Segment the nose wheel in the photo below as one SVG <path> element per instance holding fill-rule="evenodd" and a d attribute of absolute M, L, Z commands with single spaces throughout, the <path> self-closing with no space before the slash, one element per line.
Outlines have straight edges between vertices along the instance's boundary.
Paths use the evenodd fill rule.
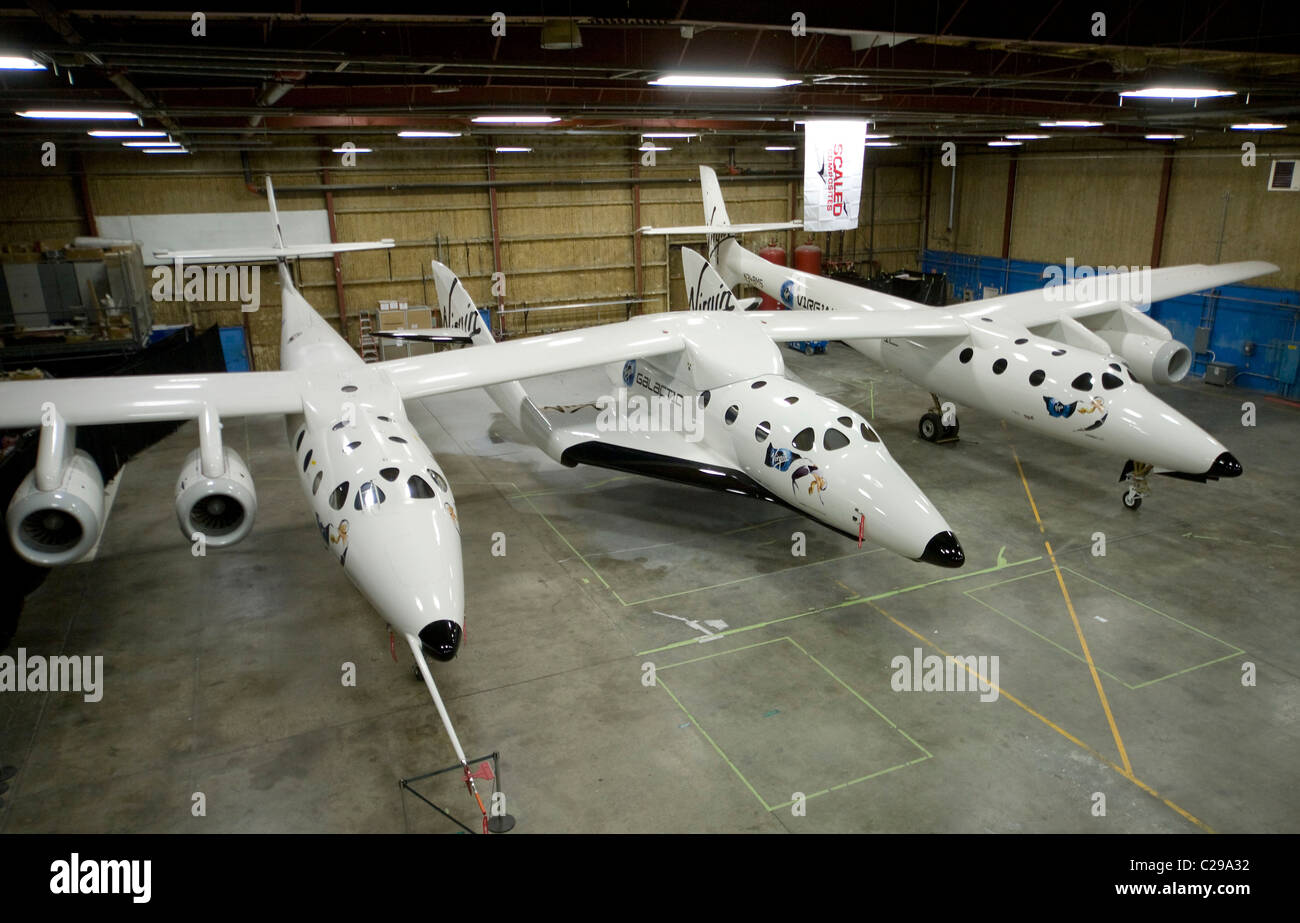
<path fill-rule="evenodd" d="M 933 443 L 944 443 L 958 440 L 959 426 L 955 411 L 950 408 L 948 415 L 951 425 L 945 425 L 944 421 L 945 413 L 937 394 L 931 392 L 933 403 L 933 409 L 921 416 L 918 425 L 918 434 L 923 440 Z"/>
<path fill-rule="evenodd" d="M 1140 508 L 1143 498 L 1150 494 L 1150 489 L 1148 479 L 1153 468 L 1151 464 L 1130 460 L 1125 465 L 1120 478 L 1120 482 L 1127 481 L 1128 486 L 1122 497 L 1123 504 L 1127 509 L 1135 511 Z"/>

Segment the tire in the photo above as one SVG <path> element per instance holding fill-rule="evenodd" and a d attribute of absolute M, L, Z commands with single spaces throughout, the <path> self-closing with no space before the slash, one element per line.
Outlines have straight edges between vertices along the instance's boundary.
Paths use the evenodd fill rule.
<path fill-rule="evenodd" d="M 943 429 L 939 415 L 932 412 L 923 415 L 920 419 L 918 426 L 918 433 L 923 440 L 930 442 L 935 442 L 939 437 Z"/>
<path fill-rule="evenodd" d="M 954 439 L 958 438 L 959 432 L 959 424 L 954 424 L 953 426 L 947 427 L 943 427 L 942 436 L 945 439 Z"/>
<path fill-rule="evenodd" d="M 1122 496 L 1122 501 L 1125 507 L 1130 510 L 1135 511 L 1139 509 L 1142 503 L 1142 498 L 1139 496 L 1134 496 L 1131 501 L 1128 491 L 1126 491 Z"/>

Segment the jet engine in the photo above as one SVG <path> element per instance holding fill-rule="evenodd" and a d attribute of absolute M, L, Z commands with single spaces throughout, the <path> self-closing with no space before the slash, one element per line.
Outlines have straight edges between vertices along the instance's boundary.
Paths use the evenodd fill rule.
<path fill-rule="evenodd" d="M 252 529 L 257 507 L 257 503 L 253 480 L 242 458 L 232 448 L 222 448 L 223 472 L 213 478 L 204 474 L 200 449 L 190 452 L 181 470 L 176 486 L 175 509 L 180 528 L 187 541 L 192 541 L 194 533 L 202 533 L 205 544 L 211 547 L 225 547 L 241 541 Z"/>
<path fill-rule="evenodd" d="M 41 490 L 36 485 L 36 470 L 30 472 L 15 491 L 6 514 L 7 529 L 13 546 L 20 556 L 31 563 L 42 566 L 56 566 L 75 562 L 85 555 L 97 540 L 104 520 L 103 483 L 101 474 L 94 460 L 85 451 L 77 450 L 69 457 L 54 490 Z"/>
<path fill-rule="evenodd" d="M 1094 332 L 1106 341 L 1113 351 L 1127 361 L 1135 376 L 1144 383 L 1169 384 L 1179 381 L 1188 373 L 1192 364 L 1192 353 L 1187 346 L 1174 339 L 1165 339 L 1129 332 L 1101 329 Z"/>

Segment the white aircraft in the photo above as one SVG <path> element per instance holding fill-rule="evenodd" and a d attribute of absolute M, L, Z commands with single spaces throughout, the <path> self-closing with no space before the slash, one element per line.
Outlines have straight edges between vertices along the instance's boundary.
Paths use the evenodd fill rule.
<path fill-rule="evenodd" d="M 585 353 L 584 338 L 619 327 L 681 337 L 681 346 L 655 353 L 630 348 L 623 359 L 609 368 L 611 382 L 624 391 L 590 405 L 601 412 L 592 420 L 553 426 L 516 381 L 486 389 L 505 416 L 552 458 L 568 467 L 584 464 L 665 479 L 781 503 L 858 542 L 871 541 L 914 560 L 946 567 L 961 567 L 965 555 L 947 522 L 894 460 L 866 418 L 786 377 L 781 352 L 773 343 L 834 335 L 863 335 L 872 328 L 873 318 L 675 312 L 649 315 L 620 324 L 540 338 Z M 458 278 L 444 265 L 434 260 L 432 270 L 440 306 L 452 327 L 468 334 L 496 366 L 497 351 L 520 343 L 497 344 Z M 715 273 L 713 290 L 720 298 L 732 295 Z M 599 358 L 590 354 L 581 365 L 594 366 Z M 400 360 L 393 374 L 405 374 Z"/>
<path fill-rule="evenodd" d="M 283 413 L 300 480 L 322 542 L 381 617 L 407 640 L 470 786 L 475 790 L 464 755 L 424 656 L 449 661 L 458 651 L 465 622 L 462 562 L 455 498 L 442 470 L 407 418 L 402 401 L 486 386 L 525 432 L 538 433 L 560 460 L 621 467 L 778 500 L 861 541 L 865 537 L 914 558 L 949 567 L 961 564 L 962 552 L 946 522 L 888 454 L 865 419 L 783 378 L 781 354 L 772 339 L 823 337 L 847 320 L 850 334 L 863 335 L 850 318 L 816 317 L 794 324 L 775 318 L 677 314 L 644 316 L 625 323 L 367 365 L 295 289 L 288 262 L 291 258 L 393 246 L 393 242 L 285 246 L 269 176 L 266 189 L 275 231 L 273 246 L 158 254 L 195 262 L 276 262 L 282 291 L 281 370 L 225 374 L 155 375 L 0 383 L 0 429 L 40 426 L 37 463 L 14 493 L 6 515 L 8 534 L 19 555 L 42 567 L 70 564 L 83 557 L 99 537 L 105 517 L 102 475 L 89 454 L 76 448 L 76 426 L 156 421 L 198 421 L 199 444 L 178 473 L 174 504 L 183 538 L 215 550 L 241 541 L 252 529 L 257 503 L 254 481 L 238 452 L 222 443 L 222 418 Z M 706 406 L 706 436 L 698 447 L 667 456 L 654 435 L 552 429 L 514 381 L 612 362 L 626 363 L 628 383 L 657 389 L 689 383 Z M 459 329 L 421 331 L 431 339 L 491 340 L 472 304 L 446 269 L 435 263 L 440 293 Z M 671 376 L 646 363 L 659 358 Z"/>
<path fill-rule="evenodd" d="M 1073 445 L 1099 449 L 1127 461 L 1119 480 L 1129 482 L 1122 499 L 1134 511 L 1149 492 L 1148 476 L 1155 473 L 1203 482 L 1242 474 L 1242 466 L 1221 443 L 1148 390 L 1142 382 L 1166 384 L 1180 380 L 1192 366 L 1191 352 L 1164 327 L 1139 310 L 1140 306 L 1276 271 L 1278 266 L 1258 261 L 1174 267 L 1078 279 L 1068 284 L 938 308 L 770 263 L 740 245 L 730 224 L 714 170 L 700 166 L 706 225 L 687 228 L 641 228 L 641 233 L 707 233 L 710 258 L 728 284 L 749 283 L 791 308 L 875 318 L 878 332 L 869 338 L 843 338 L 852 348 L 930 390 L 935 407 L 920 418 L 919 434 L 929 442 L 957 437 L 956 409 L 940 405 L 939 393 Z M 792 224 L 744 225 L 748 231 L 790 228 Z"/>

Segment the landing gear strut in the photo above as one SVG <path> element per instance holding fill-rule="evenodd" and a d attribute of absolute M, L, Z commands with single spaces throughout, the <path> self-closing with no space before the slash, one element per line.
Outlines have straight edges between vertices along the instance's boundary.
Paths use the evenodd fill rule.
<path fill-rule="evenodd" d="M 1121 482 L 1128 481 L 1128 488 L 1122 496 L 1122 502 L 1127 509 L 1135 511 L 1140 508 L 1143 498 L 1150 493 L 1148 478 L 1153 468 L 1151 464 L 1129 460 L 1125 465 L 1120 478 Z"/>
<path fill-rule="evenodd" d="M 959 426 L 954 412 L 951 417 L 952 425 L 948 426 L 944 425 L 944 409 L 937 394 L 931 392 L 933 403 L 933 409 L 922 416 L 918 424 L 918 433 L 923 440 L 934 443 L 944 443 L 958 440 Z"/>

